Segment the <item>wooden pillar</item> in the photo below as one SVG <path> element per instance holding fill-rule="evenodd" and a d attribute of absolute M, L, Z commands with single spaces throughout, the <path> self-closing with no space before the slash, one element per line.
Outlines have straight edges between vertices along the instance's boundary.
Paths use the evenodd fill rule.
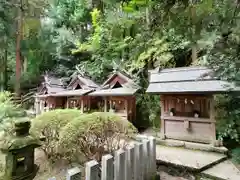
<path fill-rule="evenodd" d="M 38 113 L 39 115 L 41 111 L 40 108 L 40 102 L 41 102 L 39 98 L 37 97 L 35 97 L 35 110 L 36 116 Z"/>
<path fill-rule="evenodd" d="M 161 138 L 164 139 L 165 139 L 165 124 L 163 116 L 164 116 L 164 97 L 162 94 L 160 97 L 160 101 L 161 113 L 160 117 L 161 123 Z"/>
<path fill-rule="evenodd" d="M 110 96 L 109 101 L 110 106 L 109 110 L 113 109 L 112 108 L 112 98 Z"/>
<path fill-rule="evenodd" d="M 91 108 L 90 104 L 91 105 L 90 101 L 90 97 L 86 97 L 88 98 L 88 110 L 89 112 Z"/>
<path fill-rule="evenodd" d="M 81 98 L 81 113 L 85 112 L 84 111 L 84 100 L 82 96 Z"/>
<path fill-rule="evenodd" d="M 107 97 L 105 97 L 104 100 L 104 112 L 107 112 Z"/>
<path fill-rule="evenodd" d="M 214 96 L 211 96 L 209 100 L 210 104 L 210 120 L 212 121 L 211 125 L 211 129 L 212 133 L 210 134 L 212 134 L 211 141 L 212 145 L 216 146 L 215 145 L 216 141 L 216 135 L 215 120 L 215 107 L 214 100 Z"/>
<path fill-rule="evenodd" d="M 125 111 L 127 115 L 127 120 L 128 118 L 128 97 L 126 97 L 125 102 Z"/>
<path fill-rule="evenodd" d="M 67 96 L 66 106 L 67 110 L 69 107 L 69 100 Z"/>

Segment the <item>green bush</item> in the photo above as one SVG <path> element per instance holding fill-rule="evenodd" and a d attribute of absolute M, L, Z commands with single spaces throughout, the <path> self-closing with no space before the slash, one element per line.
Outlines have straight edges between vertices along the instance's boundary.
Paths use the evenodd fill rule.
<path fill-rule="evenodd" d="M 59 138 L 59 134 L 61 130 L 64 126 L 75 118 L 80 116 L 82 115 L 80 111 L 76 109 L 56 109 L 58 110 L 54 110 L 47 112 L 46 112 L 38 116 L 32 120 L 32 126 L 30 130 L 31 134 L 33 134 L 36 136 L 41 136 L 41 135 L 45 136 L 45 141 L 43 144 L 42 148 L 45 152 L 48 158 L 53 160 L 59 156 L 57 149 L 58 148 Z"/>
<path fill-rule="evenodd" d="M 75 119 L 66 125 L 62 130 L 60 136 L 60 140 L 61 154 L 64 154 L 64 157 L 71 161 L 82 161 L 79 159 L 80 155 L 84 155 L 87 160 L 94 159 L 100 161 L 103 154 L 108 153 L 112 153 L 116 150 L 120 148 L 124 148 L 127 144 L 130 139 L 130 136 L 136 133 L 136 129 L 129 121 L 125 120 L 120 117 L 116 115 L 111 113 L 96 112 L 91 114 L 86 114 Z"/>
<path fill-rule="evenodd" d="M 232 160 L 237 163 L 240 164 L 240 147 L 233 149 L 232 152 Z"/>

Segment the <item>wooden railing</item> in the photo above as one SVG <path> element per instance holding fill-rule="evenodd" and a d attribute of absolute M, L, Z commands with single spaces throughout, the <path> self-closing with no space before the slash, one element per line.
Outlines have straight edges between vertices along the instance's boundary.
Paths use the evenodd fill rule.
<path fill-rule="evenodd" d="M 35 89 L 30 89 L 28 93 L 19 97 L 13 97 L 13 101 L 17 104 L 21 104 L 22 105 L 32 99 L 33 99 L 33 95 L 34 96 L 37 89 L 38 88 L 33 88 Z"/>
<path fill-rule="evenodd" d="M 141 142 L 136 143 L 132 146 L 130 146 L 125 150 L 119 150 L 115 152 L 114 157 L 109 154 L 102 157 L 101 166 L 97 161 L 93 160 L 86 163 L 85 168 L 85 180 L 144 180 L 155 180 L 157 170 L 156 169 L 156 141 L 154 137 L 146 137 L 148 138 L 143 138 Z M 83 176 L 82 170 L 76 167 L 68 170 L 66 174 L 66 180 L 81 180 Z M 58 180 L 54 177 L 47 179 L 50 180 Z M 101 168 L 101 173 L 100 171 Z"/>

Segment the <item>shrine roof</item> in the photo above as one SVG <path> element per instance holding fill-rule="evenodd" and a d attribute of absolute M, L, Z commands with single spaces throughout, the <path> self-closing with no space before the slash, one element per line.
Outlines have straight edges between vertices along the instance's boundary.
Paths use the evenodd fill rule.
<path fill-rule="evenodd" d="M 46 75 L 44 77 L 45 83 L 47 83 L 54 86 L 63 86 L 63 82 L 61 78 L 59 78 L 54 76 Z"/>
<path fill-rule="evenodd" d="M 150 74 L 150 83 L 147 92 L 152 93 L 218 93 L 232 91 L 240 91 L 240 87 L 237 87 L 232 83 L 218 79 L 214 74 L 213 70 L 205 67 L 184 67 L 182 68 L 175 68 L 151 71 Z"/>
<path fill-rule="evenodd" d="M 106 89 L 100 89 L 93 92 L 87 95 L 92 96 L 127 96 L 132 95 L 136 93 L 138 89 L 128 88 L 122 87 L 118 87 L 120 88 Z"/>
<path fill-rule="evenodd" d="M 61 97 L 76 96 L 82 96 L 87 94 L 88 93 L 92 92 L 94 90 L 90 89 L 79 89 L 77 90 L 67 90 L 56 93 L 49 94 L 45 95 L 39 95 L 36 97 Z"/>
<path fill-rule="evenodd" d="M 139 88 L 137 84 L 132 80 L 134 79 L 131 79 L 129 75 L 123 72 L 117 71 L 116 71 L 111 74 L 110 75 L 106 81 L 102 84 L 102 88 L 106 87 L 116 76 L 118 76 L 124 80 L 127 82 L 123 84 L 126 86 L 128 86 L 128 88 Z"/>
<path fill-rule="evenodd" d="M 93 88 L 99 88 L 99 85 L 89 78 L 89 77 L 81 75 L 74 75 L 71 80 L 68 86 L 69 87 L 78 79 L 83 83 L 85 87 L 90 89 Z"/>
<path fill-rule="evenodd" d="M 42 84 L 38 90 L 38 94 L 42 94 L 44 90 L 45 89 L 46 89 L 48 94 L 60 92 L 65 90 L 64 85 L 64 84 L 61 78 L 53 77 L 55 76 L 45 75 L 44 78 L 44 82 L 43 80 Z"/>
<path fill-rule="evenodd" d="M 118 71 L 114 71 L 102 85 L 100 88 L 98 88 L 93 92 L 87 95 L 92 96 L 127 96 L 134 95 L 140 87 L 130 78 L 130 76 L 125 73 Z M 121 83 L 117 81 L 113 81 L 117 76 L 125 82 L 123 83 Z M 120 86 L 116 87 L 116 85 L 118 82 Z M 114 82 L 116 83 L 111 83 Z"/>

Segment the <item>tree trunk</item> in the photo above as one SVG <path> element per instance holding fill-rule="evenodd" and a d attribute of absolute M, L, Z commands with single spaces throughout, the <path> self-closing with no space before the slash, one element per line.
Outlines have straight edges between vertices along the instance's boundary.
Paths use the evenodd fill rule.
<path fill-rule="evenodd" d="M 22 0 L 20 0 L 20 7 L 18 9 L 18 23 L 17 30 L 16 47 L 16 75 L 15 90 L 16 96 L 19 96 L 20 94 L 20 86 L 21 70 L 21 46 L 22 30 L 22 11 L 21 6 L 22 8 L 21 4 L 22 6 Z"/>
<path fill-rule="evenodd" d="M 3 92 L 4 90 L 4 84 L 3 86 L 4 82 L 4 75 L 3 64 L 4 58 L 1 57 L 0 60 L 0 92 Z"/>
<path fill-rule="evenodd" d="M 6 46 L 4 54 L 4 63 L 3 61 L 4 69 L 3 67 L 4 75 L 4 80 L 3 87 L 4 85 L 4 90 L 7 90 L 8 78 L 7 68 L 8 56 L 8 44 L 6 39 L 6 43 L 5 46 Z"/>
<path fill-rule="evenodd" d="M 4 37 L 3 50 L 3 55 L 0 60 L 1 61 L 0 64 L 0 92 L 4 91 L 5 89 L 6 91 L 7 85 L 7 60 L 8 50 L 7 37 Z"/>
<path fill-rule="evenodd" d="M 192 4 L 190 9 L 192 25 L 193 26 L 192 29 L 192 57 L 191 55 L 192 63 L 190 63 L 196 65 L 197 63 L 197 59 L 198 57 L 197 50 L 198 52 L 197 47 L 198 47 L 197 44 L 196 36 L 199 35 L 195 32 L 199 32 L 201 31 L 197 30 L 196 21 L 196 11 L 193 1 L 191 2 Z"/>

